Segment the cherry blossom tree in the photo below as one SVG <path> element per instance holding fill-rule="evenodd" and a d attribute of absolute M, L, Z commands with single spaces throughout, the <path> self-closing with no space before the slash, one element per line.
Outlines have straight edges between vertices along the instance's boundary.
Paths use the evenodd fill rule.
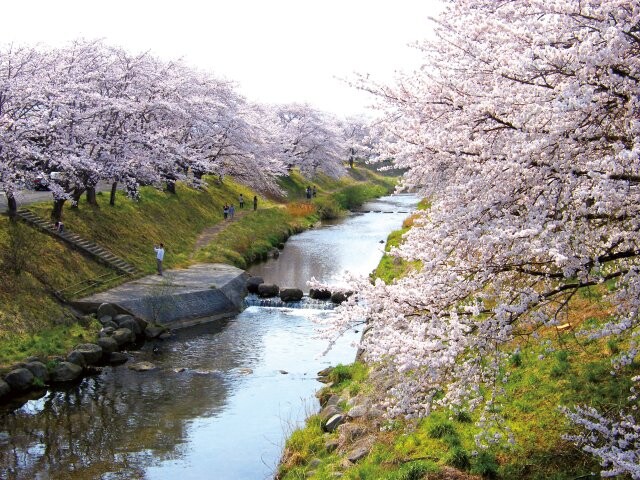
<path fill-rule="evenodd" d="M 437 22 L 437 40 L 423 43 L 424 65 L 420 71 L 402 76 L 394 87 L 365 82 L 360 85 L 380 98 L 385 136 L 381 156 L 394 158 L 397 166 L 408 169 L 403 185 L 432 199 L 432 207 L 421 216 L 394 254 L 421 262 L 422 268 L 389 285 L 361 281 L 336 323 L 338 331 L 366 319 L 368 332 L 362 340 L 365 357 L 375 365 L 377 374 L 391 385 L 383 401 L 390 415 L 427 416 L 435 407 L 470 408 L 486 406 L 481 421 L 491 421 L 492 407 L 502 393 L 500 386 L 508 380 L 502 368 L 512 342 L 518 335 L 538 339 L 538 332 L 561 323 L 573 298 L 579 290 L 609 282 L 616 286 L 604 299 L 616 307 L 612 320 L 594 331 L 582 331 L 582 335 L 597 337 L 613 335 L 630 346 L 613 361 L 619 375 L 632 375 L 628 366 L 637 355 L 640 296 L 640 165 L 639 158 L 640 110 L 640 5 L 637 1 L 605 0 L 454 0 Z M 619 448 L 617 472 L 640 477 L 625 461 L 638 455 L 636 410 L 622 411 L 618 420 L 605 421 L 589 410 L 577 409 L 571 418 L 585 426 L 590 415 L 603 431 L 623 427 L 637 436 Z"/>

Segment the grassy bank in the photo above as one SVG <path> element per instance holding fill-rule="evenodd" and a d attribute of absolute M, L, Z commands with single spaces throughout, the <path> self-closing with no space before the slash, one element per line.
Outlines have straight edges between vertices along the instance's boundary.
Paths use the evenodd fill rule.
<path fill-rule="evenodd" d="M 609 286 L 603 285 L 596 288 L 585 289 L 572 299 L 566 328 L 550 327 L 538 333 L 549 343 L 529 342 L 526 336 L 508 347 L 519 351 L 511 356 L 505 372 L 509 374 L 505 385 L 506 395 L 495 403 L 493 410 L 505 419 L 504 426 L 513 432 L 514 444 L 505 441 L 505 430 L 491 432 L 503 435 L 500 442 L 484 449 L 477 446 L 475 438 L 481 433 L 479 412 L 463 411 L 438 411 L 419 421 L 377 419 L 364 424 L 354 423 L 360 435 L 375 435 L 375 442 L 368 455 L 354 464 L 344 458 L 362 437 L 351 438 L 343 433 L 324 433 L 320 415 L 311 415 L 305 428 L 293 433 L 287 443 L 278 478 L 284 480 L 307 478 L 329 479 L 339 475 L 343 479 L 400 480 L 446 478 L 552 479 L 600 478 L 589 474 L 600 470 L 598 463 L 562 436 L 572 432 L 572 427 L 558 406 L 589 405 L 602 410 L 614 410 L 625 402 L 631 386 L 630 377 L 640 372 L 640 365 L 630 364 L 620 376 L 611 376 L 611 360 L 622 348 L 615 341 L 579 339 L 574 331 L 581 326 L 594 326 L 609 319 L 611 308 L 603 299 L 603 293 Z M 376 391 L 376 381 L 368 377 L 367 367 L 359 363 L 346 366 L 339 366 L 331 387 L 323 389 L 319 396 L 340 395 L 343 407 L 348 410 L 352 398 Z M 374 274 L 389 282 L 420 266 L 384 256 Z M 401 242 L 402 234 L 410 228 L 413 220 L 409 218 L 400 230 L 389 235 L 387 249 Z"/>
<path fill-rule="evenodd" d="M 303 230 L 327 215 L 319 205 L 335 203 L 338 216 L 343 208 L 388 192 L 392 189 L 393 180 L 359 167 L 348 176 L 337 180 L 327 178 L 307 179 L 295 171 L 279 180 L 286 195 L 278 198 L 259 197 L 258 211 L 253 212 L 251 199 L 257 194 L 227 177 L 222 184 L 210 179 L 208 188 L 194 189 L 179 183 L 175 194 L 144 186 L 137 202 L 118 192 L 115 206 L 109 206 L 108 193 L 98 194 L 98 206 L 88 205 L 83 197 L 77 209 L 65 205 L 64 216 L 65 228 L 105 247 L 146 273 L 152 273 L 156 267 L 152 245 L 162 242 L 166 247 L 165 268 L 185 267 L 197 262 L 224 262 L 243 268 L 258 259 L 293 233 Z M 89 319 L 80 319 L 52 294 L 65 288 L 67 297 L 86 296 L 88 289 L 73 295 L 90 279 L 97 279 L 109 273 L 109 269 L 82 255 L 53 238 L 21 224 L 13 225 L 5 215 L 0 220 L 0 243 L 2 254 L 0 262 L 0 366 L 21 360 L 31 355 L 47 356 L 66 352 L 75 344 L 95 338 L 98 326 Z M 222 206 L 226 203 L 236 203 L 240 193 L 244 195 L 247 214 L 227 223 L 212 243 L 196 251 L 196 241 L 204 229 L 223 222 Z M 44 218 L 49 218 L 51 203 L 33 204 L 29 208 Z M 307 185 L 315 185 L 318 193 L 312 201 L 305 201 L 303 193 Z M 122 279 L 98 285 L 93 289 L 106 289 Z"/>

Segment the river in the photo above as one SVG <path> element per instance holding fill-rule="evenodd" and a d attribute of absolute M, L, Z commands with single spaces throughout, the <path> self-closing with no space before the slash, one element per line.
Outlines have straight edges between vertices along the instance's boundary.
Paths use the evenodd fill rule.
<path fill-rule="evenodd" d="M 353 361 L 358 332 L 350 332 L 325 356 L 321 356 L 325 343 L 314 335 L 315 320 L 333 313 L 329 310 L 250 307 L 234 318 L 179 331 L 168 341 L 148 342 L 140 350 L 129 352 L 136 361 L 150 360 L 159 368 L 148 372 L 133 372 L 125 366 L 109 367 L 77 384 L 61 390 L 50 390 L 14 409 L 0 412 L 0 479 L 189 479 L 248 480 L 272 478 L 288 434 L 319 408 L 314 394 L 322 385 L 316 381 L 316 373 L 327 366 Z M 418 200 L 411 196 L 390 196 L 365 205 L 371 212 L 351 215 L 347 219 L 304 232 L 289 239 L 279 258 L 252 267 L 249 271 L 281 286 L 308 289 L 304 283 L 312 277 L 332 283 L 341 283 L 346 271 L 366 275 L 378 264 L 387 233 L 398 228 Z"/>

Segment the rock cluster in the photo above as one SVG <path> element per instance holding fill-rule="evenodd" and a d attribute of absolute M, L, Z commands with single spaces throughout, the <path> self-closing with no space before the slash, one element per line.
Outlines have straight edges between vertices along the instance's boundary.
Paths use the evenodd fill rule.
<path fill-rule="evenodd" d="M 167 333 L 165 327 L 151 324 L 142 319 L 129 315 L 119 313 L 113 305 L 104 303 L 97 308 L 96 315 L 102 326 L 97 343 L 85 343 L 76 345 L 67 355 L 46 359 L 32 357 L 5 370 L 0 377 L 0 402 L 30 390 L 41 389 L 48 385 L 65 383 L 74 381 L 104 365 L 118 365 L 126 362 L 130 357 L 123 351 L 130 345 L 149 339 L 157 338 Z"/>
<path fill-rule="evenodd" d="M 344 394 L 340 396 L 330 392 L 331 383 L 330 377 L 332 369 L 328 368 L 318 373 L 319 380 L 327 384 L 327 388 L 320 390 L 317 395 L 320 402 L 320 410 L 319 415 L 325 436 L 324 449 L 329 452 L 335 452 L 343 457 L 342 467 L 347 468 L 360 460 L 369 454 L 375 442 L 383 420 L 383 412 L 374 407 L 368 399 L 362 396 L 349 397 Z M 311 477 L 314 470 L 323 462 L 316 457 L 309 461 L 307 474 Z M 287 453 L 286 450 L 282 461 L 286 461 Z M 340 476 L 340 472 L 336 472 L 336 476 Z"/>
<path fill-rule="evenodd" d="M 295 288 L 280 288 L 278 285 L 265 283 L 264 279 L 258 276 L 254 276 L 247 279 L 246 288 L 249 293 L 256 294 L 262 298 L 268 298 L 279 297 L 284 302 L 297 301 L 301 300 L 304 294 L 301 289 Z M 338 291 L 334 292 L 324 289 L 310 289 L 309 296 L 311 299 L 322 300 L 329 300 L 335 304 L 339 304 L 345 301 L 351 294 L 351 292 L 344 292 Z"/>

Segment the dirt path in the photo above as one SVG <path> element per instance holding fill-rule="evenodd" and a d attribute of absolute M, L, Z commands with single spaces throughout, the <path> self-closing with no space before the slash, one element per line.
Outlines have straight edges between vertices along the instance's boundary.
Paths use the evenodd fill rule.
<path fill-rule="evenodd" d="M 206 228 L 201 232 L 196 242 L 192 256 L 198 250 L 211 243 L 217 234 L 242 217 L 253 211 L 252 209 L 247 208 L 236 210 L 233 219 L 222 220 L 216 224 Z"/>

